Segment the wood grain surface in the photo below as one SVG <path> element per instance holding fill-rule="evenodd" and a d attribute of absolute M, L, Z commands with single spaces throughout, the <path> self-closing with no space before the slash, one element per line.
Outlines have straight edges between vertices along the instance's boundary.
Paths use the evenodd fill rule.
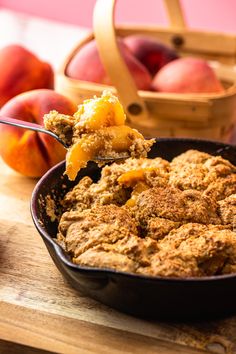
<path fill-rule="evenodd" d="M 236 316 L 209 322 L 184 323 L 143 320 L 118 312 L 82 295 L 70 287 L 65 281 L 53 263 L 39 235 L 35 229 L 30 216 L 30 197 L 36 181 L 19 175 L 11 170 L 0 160 L 0 353 L 38 353 L 46 351 L 60 353 L 159 353 L 163 354 L 176 353 L 236 353 Z"/>

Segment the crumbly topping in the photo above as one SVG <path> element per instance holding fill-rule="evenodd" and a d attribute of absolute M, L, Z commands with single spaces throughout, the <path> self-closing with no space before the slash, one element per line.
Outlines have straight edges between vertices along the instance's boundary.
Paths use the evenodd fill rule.
<path fill-rule="evenodd" d="M 52 111 L 44 116 L 44 122 L 45 128 L 53 132 L 59 136 L 68 147 L 68 152 L 66 158 L 66 173 L 71 180 L 74 180 L 79 170 L 87 165 L 87 162 L 91 160 L 95 161 L 102 157 L 112 159 L 123 158 L 127 158 L 127 155 L 133 157 L 146 157 L 154 142 L 154 139 L 147 140 L 136 130 L 125 125 L 126 116 L 122 106 L 117 98 L 108 91 L 104 91 L 101 97 L 95 97 L 89 100 L 85 100 L 82 104 L 78 106 L 78 110 L 71 116 L 61 114 L 56 111 Z M 101 160 L 98 164 L 102 165 Z"/>
<path fill-rule="evenodd" d="M 236 272 L 236 235 L 234 231 L 236 214 L 236 168 L 228 161 L 220 157 L 216 157 L 194 150 L 190 150 L 169 162 L 159 158 L 150 159 L 146 158 L 129 158 L 124 161 L 105 166 L 102 170 L 100 179 L 95 184 L 90 177 L 84 177 L 64 198 L 62 203 L 64 211 L 59 224 L 58 241 L 70 255 L 73 262 L 77 264 L 93 267 L 108 268 L 128 272 L 152 276 L 175 277 L 198 277 Z"/>

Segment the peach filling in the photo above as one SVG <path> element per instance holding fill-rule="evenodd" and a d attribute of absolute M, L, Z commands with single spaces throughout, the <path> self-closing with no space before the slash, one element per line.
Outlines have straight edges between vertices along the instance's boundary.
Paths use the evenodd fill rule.
<path fill-rule="evenodd" d="M 144 182 L 146 179 L 146 174 L 147 172 L 151 172 L 155 170 L 155 168 L 140 168 L 142 169 L 131 170 L 122 174 L 117 180 L 119 184 L 125 185 L 127 187 L 133 187 L 139 182 Z"/>
<path fill-rule="evenodd" d="M 55 111 L 52 111 L 44 117 L 44 121 L 46 128 L 52 131 L 60 137 L 69 147 L 66 157 L 66 173 L 70 180 L 74 180 L 77 174 L 81 168 L 86 167 L 88 161 L 92 160 L 101 162 L 103 158 L 103 164 L 106 158 L 112 159 L 128 157 L 145 157 L 153 144 L 154 140 L 147 141 L 139 132 L 125 125 L 126 116 L 123 108 L 117 97 L 108 91 L 104 91 L 101 97 L 96 97 L 86 100 L 78 106 L 78 109 L 73 116 L 66 116 Z"/>
<path fill-rule="evenodd" d="M 76 122 L 77 120 L 76 126 L 83 127 L 90 131 L 97 130 L 104 127 L 113 126 L 124 125 L 126 117 L 122 106 L 117 98 L 109 93 L 105 91 L 102 96 L 102 97 L 86 100 L 78 107 L 78 111 L 74 115 Z"/>
<path fill-rule="evenodd" d="M 130 199 L 127 200 L 125 205 L 129 207 L 132 207 L 136 205 L 136 201 L 140 193 L 141 193 L 146 190 L 150 188 L 145 182 L 139 182 L 134 186 Z"/>
<path fill-rule="evenodd" d="M 144 139 L 142 135 L 129 127 L 124 125 L 114 126 L 99 129 L 95 132 L 97 133 L 86 134 L 68 149 L 66 160 L 66 173 L 70 180 L 74 180 L 76 176 L 80 169 L 86 166 L 88 161 L 95 160 L 108 146 L 108 151 L 114 151 L 118 153 L 126 152 L 130 147 L 133 143 L 136 138 L 140 139 Z"/>

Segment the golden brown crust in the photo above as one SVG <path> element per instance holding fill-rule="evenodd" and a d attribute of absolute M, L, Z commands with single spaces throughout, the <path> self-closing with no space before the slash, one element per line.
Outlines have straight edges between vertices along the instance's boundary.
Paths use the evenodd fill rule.
<path fill-rule="evenodd" d="M 182 191 L 176 188 L 170 186 L 165 188 L 160 187 L 156 188 L 151 188 L 141 193 L 137 200 L 137 214 L 138 218 L 142 224 L 146 224 L 151 217 L 158 217 L 171 220 L 177 222 L 194 222 L 206 224 L 210 223 L 213 224 L 220 224 L 220 219 L 217 214 L 217 204 L 214 200 L 202 195 L 200 192 L 193 190 Z"/>
<path fill-rule="evenodd" d="M 214 185 L 218 183 L 218 179 L 226 178 L 230 175 L 236 172 L 236 168 L 228 161 L 219 156 L 212 156 L 208 154 L 193 150 L 189 150 L 175 158 L 170 165 L 170 184 L 182 190 L 191 189 L 202 191 L 206 190 L 211 184 Z"/>
<path fill-rule="evenodd" d="M 180 253 L 181 257 L 187 256 L 191 256 L 191 259 L 195 259 L 198 267 L 202 275 L 209 275 L 220 274 L 229 262 L 235 261 L 236 243 L 236 234 L 229 230 L 223 228 L 223 226 L 209 225 L 205 225 L 189 223 L 180 227 L 179 229 L 170 231 L 170 234 L 160 241 L 159 246 L 163 253 L 168 254 L 172 252 L 176 252 L 176 258 Z"/>
<path fill-rule="evenodd" d="M 171 164 L 177 166 L 183 165 L 184 166 L 188 165 L 190 163 L 199 164 L 203 163 L 208 159 L 212 156 L 211 155 L 204 152 L 201 152 L 197 150 L 187 150 L 187 151 L 179 155 L 173 159 Z"/>
<path fill-rule="evenodd" d="M 204 193 L 206 195 L 217 200 L 222 200 L 231 195 L 236 193 L 236 174 L 234 173 L 230 173 L 230 174 L 224 177 L 218 177 L 214 182 L 210 183 Z"/>
<path fill-rule="evenodd" d="M 100 180 L 96 184 L 88 177 L 84 177 L 65 197 L 62 203 L 64 211 L 60 221 L 58 236 L 58 242 L 71 256 L 74 263 L 85 266 L 105 268 L 151 276 L 172 277 L 198 277 L 236 272 L 236 235 L 234 231 L 234 220 L 236 216 L 236 172 L 234 166 L 220 157 L 213 157 L 205 153 L 191 150 L 177 157 L 170 163 L 160 158 L 153 159 L 141 158 L 130 158 L 123 162 L 112 164 L 103 168 Z"/>
<path fill-rule="evenodd" d="M 235 231 L 236 229 L 236 194 L 233 194 L 223 200 L 219 201 L 219 214 L 221 218 L 222 222 L 222 224 L 226 225 L 230 225 L 233 230 Z"/>
<path fill-rule="evenodd" d="M 98 246 L 104 243 L 112 244 L 129 235 L 137 235 L 137 231 L 136 227 L 127 211 L 124 210 L 114 205 L 107 206 L 100 206 L 95 209 L 88 209 L 81 212 L 76 211 L 63 213 L 59 227 L 59 233 L 64 239 L 66 250 L 76 258 L 87 250 L 96 246 Z"/>
<path fill-rule="evenodd" d="M 104 251 L 100 249 L 93 248 L 86 251 L 77 258 L 73 258 L 73 262 L 80 265 L 84 266 L 93 267 L 113 269 L 115 270 L 133 273 L 135 273 L 137 268 L 135 262 L 125 255 L 122 255 L 118 253 Z"/>
<path fill-rule="evenodd" d="M 73 131 L 73 127 L 75 122 L 75 118 L 72 116 L 61 114 L 56 111 L 52 111 L 50 112 L 44 116 L 44 125 L 46 129 L 51 131 L 58 135 L 61 140 L 68 146 L 72 144 Z"/>
<path fill-rule="evenodd" d="M 183 278 L 192 277 L 198 277 L 203 275 L 197 264 L 196 259 L 193 258 L 191 254 L 183 254 L 179 251 L 174 251 L 164 252 L 161 251 L 153 256 L 151 262 L 151 267 L 141 267 L 136 271 L 141 274 L 150 276 L 173 277 L 185 277 Z"/>
<path fill-rule="evenodd" d="M 147 236 L 156 240 L 159 240 L 165 237 L 172 230 L 177 228 L 181 226 L 181 222 L 176 222 L 171 220 L 158 217 L 149 218 L 146 224 L 145 231 L 144 231 L 146 235 Z"/>

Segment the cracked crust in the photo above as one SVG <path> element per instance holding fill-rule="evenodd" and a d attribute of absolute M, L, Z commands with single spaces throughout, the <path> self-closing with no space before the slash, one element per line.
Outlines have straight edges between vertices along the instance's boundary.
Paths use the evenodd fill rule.
<path fill-rule="evenodd" d="M 152 159 L 142 158 L 130 158 L 125 161 L 103 167 L 100 180 L 94 183 L 90 177 L 84 177 L 65 197 L 62 203 L 64 211 L 59 224 L 58 241 L 70 255 L 74 263 L 84 266 L 104 268 L 151 276 L 172 277 L 197 277 L 231 273 L 236 272 L 236 235 L 234 231 L 234 222 L 236 215 L 236 174 L 235 167 L 229 162 L 219 157 L 213 157 L 205 153 L 191 150 L 175 158 L 171 163 L 159 158 Z"/>
<path fill-rule="evenodd" d="M 151 188 L 141 193 L 137 200 L 137 217 L 141 224 L 147 224 L 148 220 L 153 217 L 158 217 L 170 220 L 176 222 L 194 222 L 206 224 L 210 223 L 213 224 L 219 224 L 221 221 L 217 214 L 217 204 L 215 200 L 203 195 L 199 192 L 195 190 L 190 190 L 182 191 L 174 187 L 169 186 L 165 188 L 160 187 L 158 188 Z"/>

